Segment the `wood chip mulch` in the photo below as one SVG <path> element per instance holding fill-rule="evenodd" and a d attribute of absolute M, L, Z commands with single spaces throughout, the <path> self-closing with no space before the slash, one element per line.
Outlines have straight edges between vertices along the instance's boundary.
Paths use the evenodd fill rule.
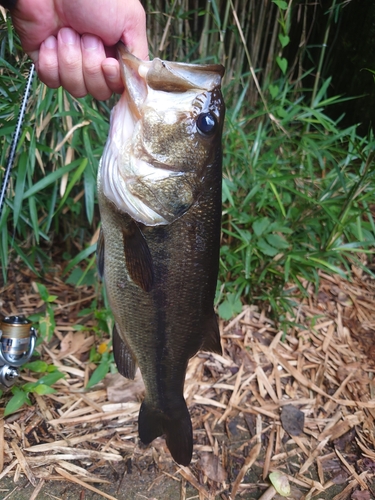
<path fill-rule="evenodd" d="M 54 276 L 45 282 L 49 292 L 58 296 L 54 306 L 57 325 L 51 342 L 39 346 L 42 359 L 57 366 L 66 376 L 55 384 L 56 393 L 44 396 L 31 395 L 33 406 L 24 406 L 16 414 L 0 419 L 0 479 L 11 475 L 15 481 L 25 476 L 34 487 L 32 499 L 37 499 L 46 482 L 63 479 L 77 484 L 106 498 L 116 499 L 100 489 L 108 481 L 97 471 L 103 466 L 123 461 L 137 463 L 140 468 L 153 463 L 162 477 L 170 477 L 181 484 L 180 499 L 187 499 L 186 485 L 190 483 L 197 491 L 195 499 L 211 499 L 258 498 L 262 492 L 265 499 L 270 490 L 269 473 L 276 470 L 284 473 L 291 485 L 290 499 L 324 498 L 374 500 L 375 449 L 375 282 L 354 268 L 351 282 L 322 274 L 319 293 L 295 304 L 294 324 L 285 333 L 277 329 L 267 313 L 253 306 L 244 306 L 242 312 L 229 323 L 221 324 L 224 355 L 200 353 L 191 360 L 186 377 L 185 394 L 192 418 L 195 438 L 193 460 L 190 468 L 175 465 L 161 437 L 146 448 L 138 442 L 137 419 L 144 386 L 139 373 L 134 381 L 127 381 L 114 372 L 89 391 L 84 388 L 96 366 L 87 359 L 93 345 L 103 349 L 102 342 L 95 331 L 96 321 L 90 313 L 84 320 L 85 330 L 73 329 L 83 320 L 76 315 L 98 297 L 96 291 L 88 286 L 75 289 Z M 22 313 L 28 315 L 44 308 L 31 277 L 24 270 L 18 280 L 14 280 L 0 290 L 0 310 L 5 314 Z M 21 382 L 36 381 L 34 372 L 22 371 Z M 6 394 L 0 402 L 3 407 L 10 397 Z"/>

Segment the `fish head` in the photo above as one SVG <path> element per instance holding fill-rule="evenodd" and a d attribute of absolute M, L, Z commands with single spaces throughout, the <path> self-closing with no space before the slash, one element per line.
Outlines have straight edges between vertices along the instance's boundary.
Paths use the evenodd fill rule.
<path fill-rule="evenodd" d="M 169 62 L 156 58 L 151 61 L 141 61 L 127 51 L 121 43 L 118 47 L 121 71 L 125 90 L 119 102 L 112 111 L 110 132 L 101 163 L 101 184 L 104 195 L 114 204 L 117 209 L 126 213 L 140 223 L 151 226 L 171 223 L 185 213 L 197 200 L 208 171 L 217 165 L 217 158 L 221 153 L 221 139 L 225 109 L 220 87 L 224 69 L 222 65 L 201 65 Z"/>

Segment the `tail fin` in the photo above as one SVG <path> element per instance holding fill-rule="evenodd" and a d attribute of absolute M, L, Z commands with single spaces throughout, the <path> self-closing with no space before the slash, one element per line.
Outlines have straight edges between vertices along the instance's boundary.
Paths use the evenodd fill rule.
<path fill-rule="evenodd" d="M 166 435 L 166 443 L 174 460 L 178 463 L 185 466 L 189 465 L 192 457 L 193 443 L 192 426 L 190 416 L 184 399 L 182 398 L 181 403 L 177 408 L 168 414 L 163 412 L 159 409 L 152 406 L 144 401 L 141 406 L 138 422 L 140 439 L 144 444 L 148 444 L 156 438 L 164 434 Z"/>

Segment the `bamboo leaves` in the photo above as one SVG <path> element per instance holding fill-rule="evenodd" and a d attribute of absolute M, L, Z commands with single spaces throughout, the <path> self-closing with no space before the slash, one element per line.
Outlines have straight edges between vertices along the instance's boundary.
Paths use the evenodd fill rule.
<path fill-rule="evenodd" d="M 41 240 L 51 241 L 51 227 L 54 231 L 54 239 L 59 234 L 61 239 L 68 226 L 84 228 L 87 238 L 91 237 L 95 223 L 96 189 L 96 174 L 98 163 L 108 132 L 108 105 L 94 104 L 90 98 L 78 100 L 67 95 L 61 90 L 47 89 L 41 82 L 34 81 L 33 90 L 17 152 L 15 166 L 7 195 L 5 208 L 0 224 L 1 240 L 0 261 L 4 280 L 6 278 L 10 252 L 36 272 L 35 259 L 44 262 L 45 256 L 40 246 Z M 15 63 L 15 56 L 10 52 L 7 57 L 8 63 L 0 69 L 0 86 L 2 94 L 10 97 L 0 105 L 0 124 L 4 134 L 4 141 L 0 156 L 1 165 L 5 164 L 11 136 L 13 132 L 19 105 L 19 93 L 24 85 L 23 73 L 25 64 L 18 69 Z M 84 194 L 86 215 L 81 210 L 79 201 Z M 65 213 L 70 213 L 70 217 L 66 218 Z M 89 225 L 85 224 L 85 220 L 89 220 Z"/>
<path fill-rule="evenodd" d="M 302 278 L 318 284 L 319 270 L 346 275 L 352 261 L 373 252 L 375 229 L 373 202 L 375 191 L 374 157 L 375 140 L 372 134 L 360 138 L 357 127 L 342 128 L 328 110 L 349 98 L 331 95 L 332 79 L 321 77 L 328 51 L 324 45 L 340 12 L 341 4 L 333 0 L 326 16 L 315 67 L 310 56 L 307 38 L 313 27 L 314 15 L 310 15 L 317 6 L 281 0 L 157 0 L 145 2 L 152 56 L 192 62 L 222 62 L 226 68 L 225 96 L 228 110 L 224 135 L 223 228 L 220 276 L 219 312 L 224 318 L 238 311 L 243 300 L 268 300 L 276 310 L 281 302 L 287 310 L 290 299 L 284 289 L 288 280 L 293 281 L 296 290 L 303 292 Z M 96 207 L 96 171 L 108 131 L 109 111 L 114 102 L 98 103 L 89 98 L 75 99 L 60 89 L 54 91 L 34 81 L 33 95 L 19 149 L 17 162 L 0 226 L 0 257 L 4 279 L 10 258 L 17 258 L 38 273 L 52 251 L 70 260 L 64 268 L 64 277 L 72 283 L 85 283 L 94 276 L 96 244 L 90 241 L 99 223 Z M 0 154 L 1 169 L 5 163 L 11 134 L 14 128 L 27 64 L 15 51 L 9 25 L 3 24 L 7 37 L 2 43 L 0 78 L 0 123 L 4 139 Z"/>

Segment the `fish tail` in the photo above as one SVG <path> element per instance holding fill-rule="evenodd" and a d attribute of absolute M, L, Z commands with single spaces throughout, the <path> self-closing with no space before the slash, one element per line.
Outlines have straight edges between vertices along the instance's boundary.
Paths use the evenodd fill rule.
<path fill-rule="evenodd" d="M 173 458 L 177 463 L 187 466 L 190 462 L 192 457 L 193 441 L 192 425 L 189 413 L 184 399 L 182 399 L 180 404 L 170 412 L 165 412 L 144 401 L 141 406 L 138 422 L 140 440 L 145 444 L 151 443 L 155 438 L 165 434 L 166 438 L 166 443 Z"/>

